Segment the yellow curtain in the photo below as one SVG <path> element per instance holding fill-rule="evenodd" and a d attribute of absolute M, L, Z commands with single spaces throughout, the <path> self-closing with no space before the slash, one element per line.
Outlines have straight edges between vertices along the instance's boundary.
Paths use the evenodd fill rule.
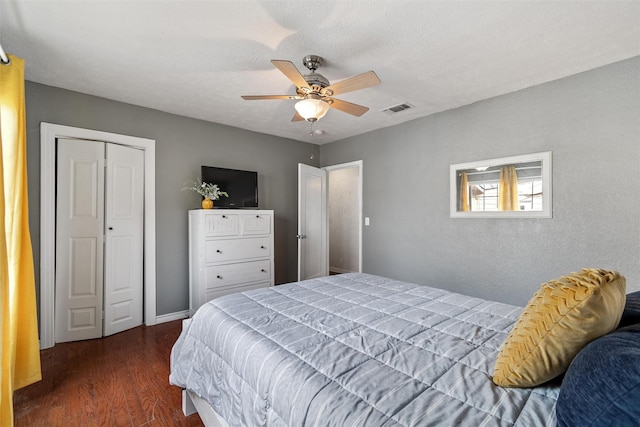
<path fill-rule="evenodd" d="M 498 209 L 501 211 L 512 211 L 519 210 L 518 201 L 518 192 L 517 173 L 514 166 L 506 166 L 500 168 L 499 196 L 498 194 Z"/>
<path fill-rule="evenodd" d="M 35 293 L 34 266 L 28 220 L 27 176 L 26 165 L 26 134 L 24 88 L 24 60 L 10 55 L 10 65 L 0 64 L 0 189 L 0 225 L 0 254 L 0 323 L 1 329 L 0 426 L 13 426 L 13 394 L 15 390 L 40 380 L 41 376 Z"/>
<path fill-rule="evenodd" d="M 465 212 L 469 212 L 470 210 L 469 200 L 468 181 L 468 177 L 466 172 L 461 172 L 460 189 L 460 205 L 459 210 Z"/>

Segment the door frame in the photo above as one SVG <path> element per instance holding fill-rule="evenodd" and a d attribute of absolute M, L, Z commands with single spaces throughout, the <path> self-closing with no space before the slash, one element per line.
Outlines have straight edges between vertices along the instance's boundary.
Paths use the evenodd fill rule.
<path fill-rule="evenodd" d="M 63 138 L 95 140 L 129 146 L 144 150 L 145 167 L 144 172 L 144 272 L 144 324 L 148 326 L 156 325 L 156 248 L 155 199 L 155 140 L 62 125 L 41 122 L 40 131 L 40 142 L 41 146 L 40 157 L 40 267 L 40 349 L 53 347 L 55 343 L 54 325 L 55 305 L 54 297 L 55 287 L 55 224 L 56 182 L 55 175 L 56 153 L 56 138 Z"/>
<path fill-rule="evenodd" d="M 353 168 L 355 167 L 359 169 L 357 188 L 358 188 L 358 193 L 356 197 L 358 205 L 357 209 L 358 213 L 358 248 L 359 252 L 358 261 L 358 272 L 362 272 L 362 267 L 363 259 L 362 255 L 363 231 L 363 160 L 358 160 L 350 162 L 323 167 L 327 172 L 327 186 L 330 187 L 331 183 L 330 184 L 329 172 L 346 168 Z M 327 220 L 330 225 L 331 220 L 329 209 L 327 212 L 328 217 Z M 327 200 L 329 197 L 329 191 L 327 191 Z M 327 228 L 327 233 L 330 231 Z"/>

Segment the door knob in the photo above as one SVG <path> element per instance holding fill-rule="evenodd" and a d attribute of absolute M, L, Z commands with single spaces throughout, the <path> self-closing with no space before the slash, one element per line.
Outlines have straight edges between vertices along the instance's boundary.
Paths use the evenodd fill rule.
<path fill-rule="evenodd" d="M 303 234 L 300 234 L 296 235 L 296 238 L 299 239 L 306 239 L 307 237 L 307 236 Z"/>

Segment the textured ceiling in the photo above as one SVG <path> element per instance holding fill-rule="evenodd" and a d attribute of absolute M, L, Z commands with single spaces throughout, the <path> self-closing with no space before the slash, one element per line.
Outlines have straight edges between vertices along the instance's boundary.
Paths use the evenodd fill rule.
<path fill-rule="evenodd" d="M 276 1 L 0 1 L 0 6 L 0 42 L 6 52 L 25 58 L 27 80 L 133 104 L 282 137 L 321 144 L 368 132 L 640 55 L 640 1 Z M 382 81 L 381 85 L 336 97 L 371 108 L 360 119 L 333 109 L 313 126 L 318 135 L 310 136 L 310 123 L 290 121 L 295 112 L 293 100 L 243 101 L 240 95 L 295 94 L 294 87 L 269 61 L 273 59 L 291 60 L 302 71 L 302 58 L 309 53 L 324 56 L 326 63 L 318 71 L 333 82 L 373 69 Z M 380 111 L 401 102 L 416 107 L 393 115 Z"/>

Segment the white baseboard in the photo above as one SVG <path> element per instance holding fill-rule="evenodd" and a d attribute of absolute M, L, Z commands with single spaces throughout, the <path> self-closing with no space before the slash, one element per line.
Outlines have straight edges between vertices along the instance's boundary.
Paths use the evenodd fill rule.
<path fill-rule="evenodd" d="M 184 319 L 189 317 L 189 312 L 190 311 L 187 310 L 183 311 L 177 312 L 156 316 L 156 324 L 157 324 L 178 320 Z"/>

